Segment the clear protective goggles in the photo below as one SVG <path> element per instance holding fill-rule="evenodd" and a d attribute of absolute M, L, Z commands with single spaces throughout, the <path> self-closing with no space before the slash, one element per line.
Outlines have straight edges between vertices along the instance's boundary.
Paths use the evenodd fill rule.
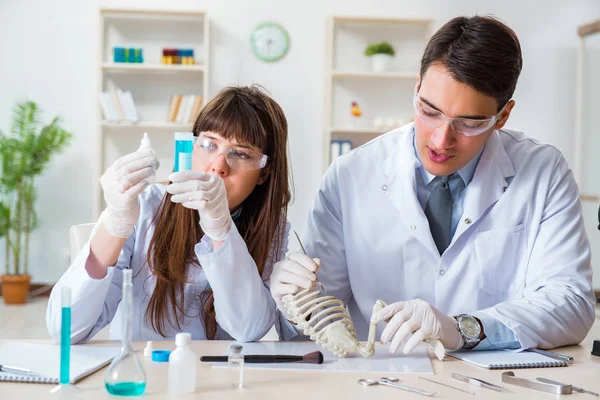
<path fill-rule="evenodd" d="M 229 147 L 222 144 L 215 140 L 201 134 L 196 138 L 195 145 L 195 152 L 203 162 L 214 162 L 219 154 L 224 154 L 226 161 L 230 168 L 237 170 L 254 170 L 264 168 L 268 160 L 268 156 L 250 149 Z"/>
<path fill-rule="evenodd" d="M 436 129 L 444 124 L 449 124 L 455 132 L 465 136 L 475 136 L 483 133 L 493 127 L 496 122 L 500 119 L 502 113 L 508 104 L 508 102 L 498 114 L 486 119 L 475 119 L 460 117 L 451 118 L 446 116 L 440 111 L 433 108 L 422 101 L 416 93 L 413 99 L 413 105 L 417 115 L 422 122 L 428 126 Z"/>

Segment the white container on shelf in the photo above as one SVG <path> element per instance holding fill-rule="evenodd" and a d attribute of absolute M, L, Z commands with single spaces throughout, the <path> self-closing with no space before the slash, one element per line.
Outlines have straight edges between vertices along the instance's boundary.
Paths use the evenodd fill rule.
<path fill-rule="evenodd" d="M 389 70 L 389 68 L 391 61 L 393 57 L 387 54 L 375 54 L 371 56 L 370 55 L 371 59 L 373 72 L 385 72 Z"/>

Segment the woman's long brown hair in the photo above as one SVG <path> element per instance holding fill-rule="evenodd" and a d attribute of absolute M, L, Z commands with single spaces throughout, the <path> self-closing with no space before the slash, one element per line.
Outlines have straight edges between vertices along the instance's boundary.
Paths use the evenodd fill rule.
<path fill-rule="evenodd" d="M 244 87 L 228 87 L 223 90 L 202 109 L 193 127 L 194 136 L 209 130 L 229 140 L 234 139 L 257 146 L 269 157 L 267 165 L 263 172 L 267 178 L 261 185 L 257 185 L 252 192 L 242 203 L 241 213 L 235 220 L 236 227 L 243 238 L 261 276 L 272 247 L 273 255 L 280 254 L 287 215 L 287 206 L 291 199 L 287 154 L 287 122 L 281 107 L 258 86 Z M 171 196 L 167 192 L 154 218 L 155 230 L 150 242 L 147 261 L 151 271 L 156 277 L 156 286 L 151 296 L 145 315 L 152 328 L 165 337 L 165 322 L 179 330 L 185 318 L 184 305 L 184 286 L 187 281 L 188 268 L 201 267 L 193 249 L 203 236 L 199 223 L 199 213 L 195 210 L 191 210 L 170 201 Z M 217 324 L 212 290 L 208 289 L 201 293 L 201 315 L 207 339 L 215 339 Z"/>

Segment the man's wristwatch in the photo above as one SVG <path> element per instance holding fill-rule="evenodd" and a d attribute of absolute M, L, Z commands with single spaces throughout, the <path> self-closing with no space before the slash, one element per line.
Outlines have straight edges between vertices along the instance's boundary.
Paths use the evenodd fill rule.
<path fill-rule="evenodd" d="M 475 347 L 486 337 L 483 328 L 481 321 L 475 317 L 471 315 L 465 314 L 461 314 L 454 317 L 458 331 L 462 338 L 464 344 L 462 348 L 465 349 L 472 349 Z"/>

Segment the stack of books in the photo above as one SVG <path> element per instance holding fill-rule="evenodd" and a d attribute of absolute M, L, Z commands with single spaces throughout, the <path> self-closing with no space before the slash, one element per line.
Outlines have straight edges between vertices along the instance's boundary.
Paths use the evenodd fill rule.
<path fill-rule="evenodd" d="M 123 91 L 120 89 L 111 89 L 111 90 L 99 93 L 99 100 L 104 120 L 114 123 L 123 122 L 135 123 L 139 122 L 139 118 L 133 98 L 130 91 Z"/>
<path fill-rule="evenodd" d="M 203 101 L 203 96 L 189 95 L 180 95 L 176 94 L 171 99 L 168 114 L 168 121 L 185 124 L 190 123 L 194 123 L 201 109 Z"/>

